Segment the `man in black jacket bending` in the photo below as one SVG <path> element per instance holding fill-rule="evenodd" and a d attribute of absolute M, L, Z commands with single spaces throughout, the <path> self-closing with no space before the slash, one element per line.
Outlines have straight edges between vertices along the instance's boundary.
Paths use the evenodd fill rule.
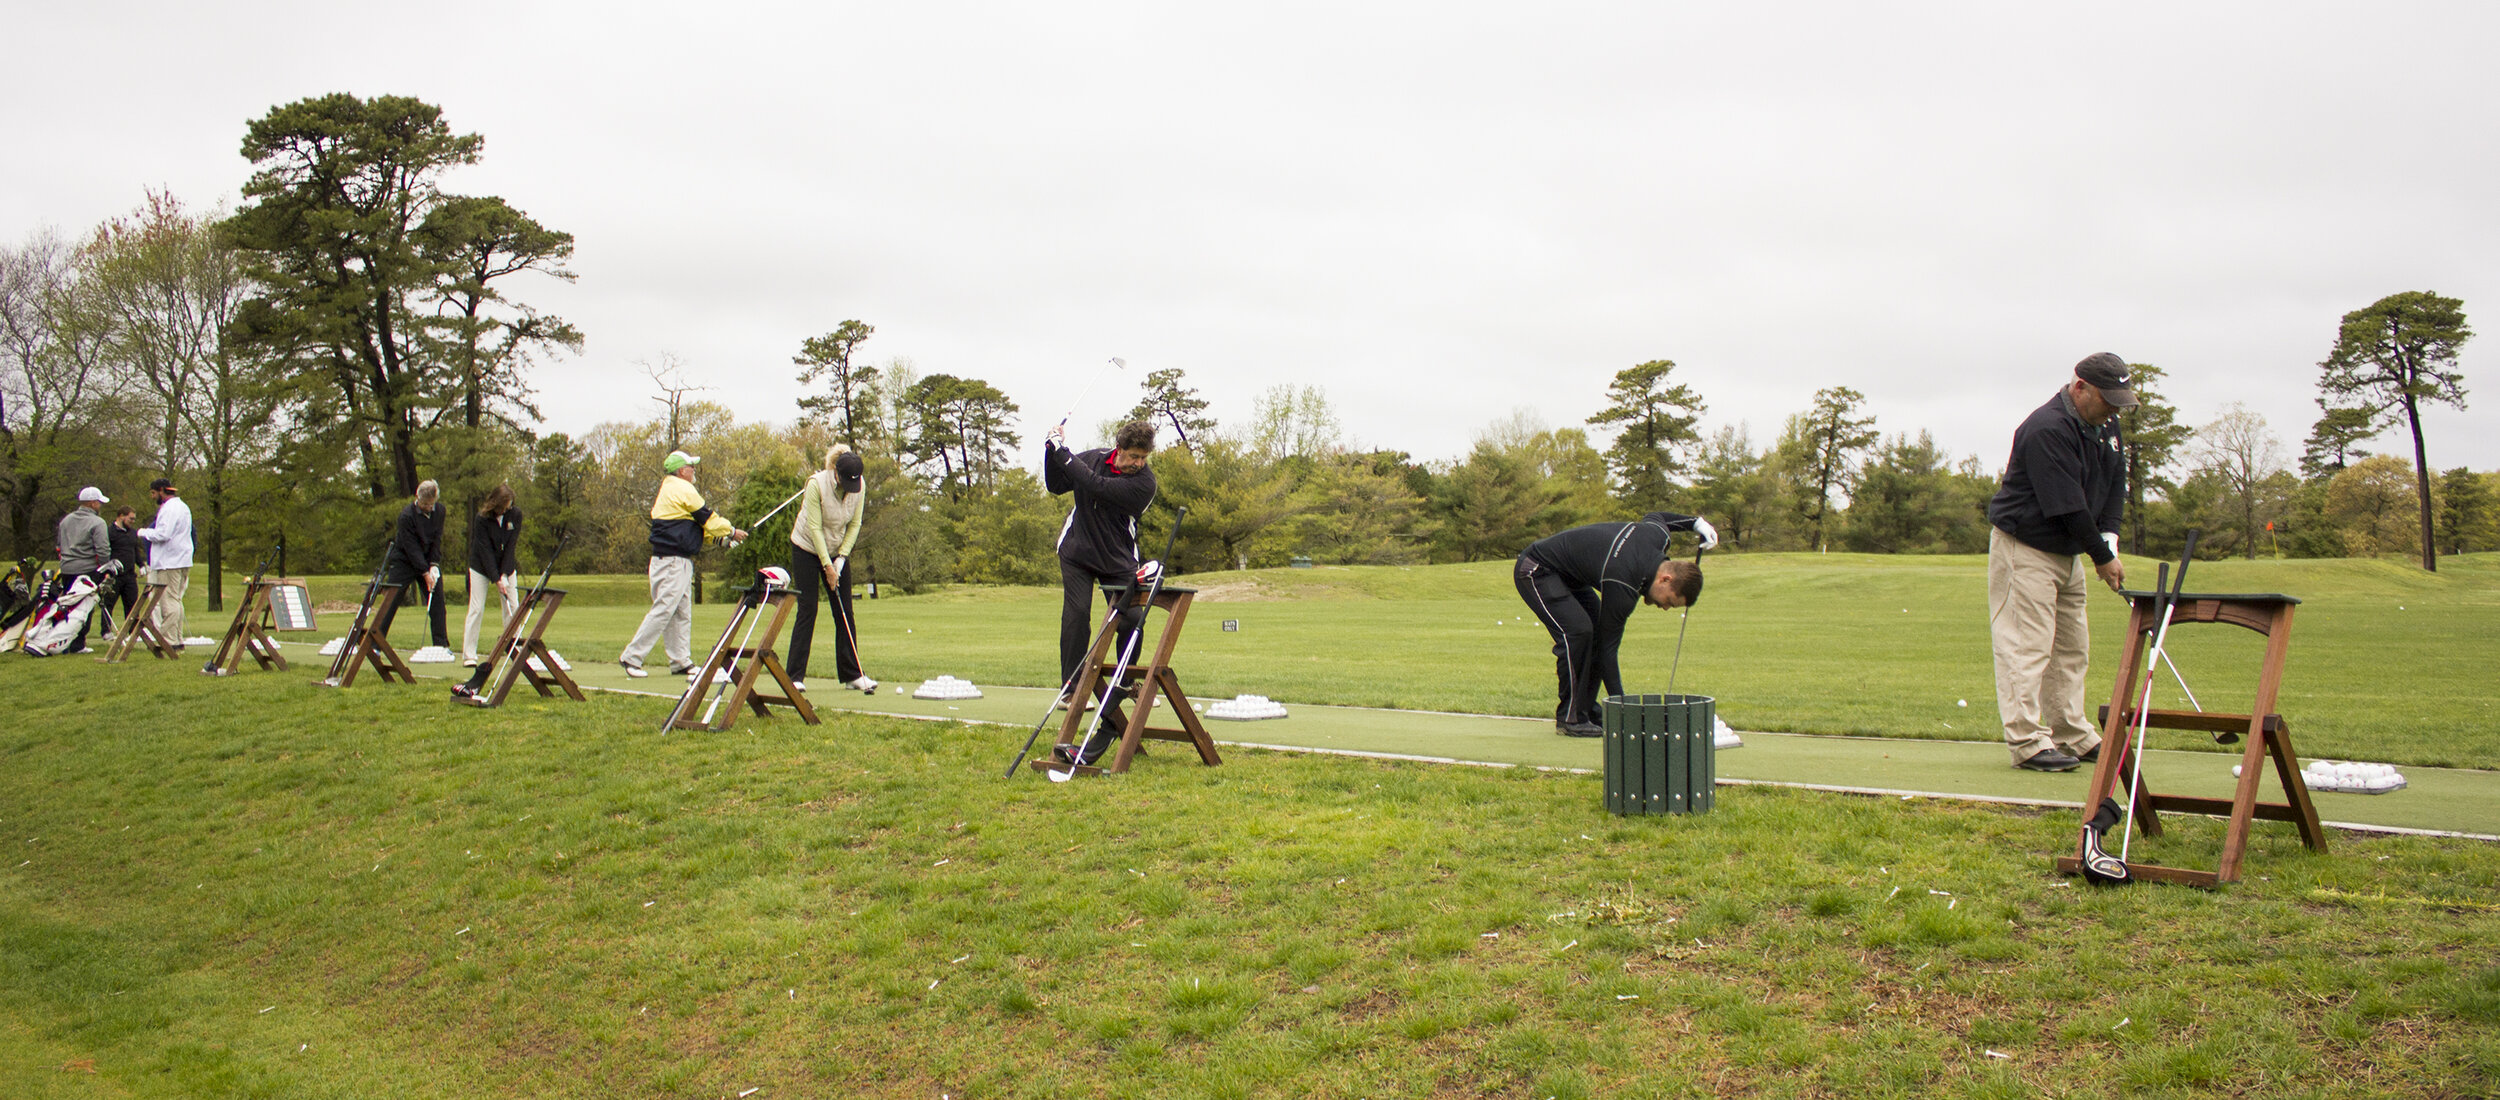
<path fill-rule="evenodd" d="M 1557 731 L 1571 737 L 1597 737 L 1604 731 L 1597 721 L 1599 683 L 1612 694 L 1624 694 L 1617 656 L 1626 620 L 1643 601 L 1663 609 L 1692 606 L 1702 589 L 1702 575 L 1696 563 L 1668 561 L 1667 546 L 1671 531 L 1694 531 L 1705 550 L 1716 545 L 1715 531 L 1700 517 L 1654 512 L 1633 523 L 1597 523 L 1569 529 L 1532 544 L 1516 561 L 1513 580 L 1522 598 L 1553 638 L 1558 692 Z"/>
<path fill-rule="evenodd" d="M 2125 360 L 2106 351 L 2081 360 L 2068 384 L 2017 427 L 2001 487 L 1990 503 L 1989 612 L 2000 718 L 2015 768 L 2064 772 L 2098 759 L 2100 737 L 2084 712 L 2084 680 L 2088 670 L 2087 570 L 2115 591 L 2123 584 L 2123 564 L 2115 553 L 2126 484 L 2117 413 L 2137 405 Z"/>
<path fill-rule="evenodd" d="M 1075 498 L 1057 543 L 1064 592 L 1060 639 L 1060 664 L 1064 686 L 1071 683 L 1091 646 L 1094 630 L 1090 607 L 1095 586 L 1127 585 L 1134 580 L 1148 580 L 1138 547 L 1138 522 L 1157 492 L 1157 482 L 1147 463 L 1156 443 L 1152 424 L 1132 420 L 1116 430 L 1114 446 L 1073 453 L 1066 448 L 1063 424 L 1045 437 L 1044 486 L 1054 495 L 1073 493 Z M 1137 631 L 1136 623 L 1125 623 L 1118 644 L 1126 647 Z"/>

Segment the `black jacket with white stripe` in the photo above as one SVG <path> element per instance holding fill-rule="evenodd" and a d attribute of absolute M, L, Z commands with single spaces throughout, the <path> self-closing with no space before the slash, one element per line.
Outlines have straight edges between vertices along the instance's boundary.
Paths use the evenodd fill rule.
<path fill-rule="evenodd" d="M 1046 440 L 1043 468 L 1045 487 L 1054 495 L 1074 493 L 1073 505 L 1057 541 L 1057 552 L 1063 561 L 1094 574 L 1099 579 L 1131 577 L 1141 564 L 1138 546 L 1138 521 L 1157 494 L 1157 482 L 1150 468 L 1144 467 L 1133 473 L 1121 473 L 1112 462 L 1117 452 L 1109 447 L 1071 453 Z"/>
<path fill-rule="evenodd" d="M 1635 522 L 1596 523 L 1568 529 L 1530 545 L 1521 559 L 1556 575 L 1574 589 L 1598 589 L 1602 605 L 1596 622 L 1601 635 L 1619 637 L 1623 624 L 1637 608 L 1666 556 L 1670 532 L 1694 530 L 1695 516 L 1653 511 Z"/>

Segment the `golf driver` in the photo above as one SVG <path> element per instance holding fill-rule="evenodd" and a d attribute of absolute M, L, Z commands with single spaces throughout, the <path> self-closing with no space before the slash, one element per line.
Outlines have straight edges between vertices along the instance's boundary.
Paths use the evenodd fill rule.
<path fill-rule="evenodd" d="M 2129 761 L 2130 771 L 2124 830 L 2117 869 L 2123 873 L 2131 844 L 2136 807 L 2139 801 L 2143 747 L 2149 727 L 2150 694 L 2158 671 L 2148 662 L 2143 689 L 2138 699 L 2137 728 Z M 2173 576 L 2166 564 L 2158 571 L 2154 609 L 2158 622 L 2152 646 L 2155 659 L 2166 660 L 2166 636 L 2178 595 L 2184 591 L 2184 581 L 2200 531 L 2191 527 L 2186 533 L 2185 545 L 2177 573 Z"/>

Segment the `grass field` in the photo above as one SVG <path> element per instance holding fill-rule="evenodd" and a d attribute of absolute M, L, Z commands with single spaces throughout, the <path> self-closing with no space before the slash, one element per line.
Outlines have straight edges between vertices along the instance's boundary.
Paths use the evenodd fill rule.
<path fill-rule="evenodd" d="M 612 695 L 478 712 L 451 707 L 435 685 L 313 689 L 308 670 L 215 680 L 165 661 L 119 666 L 0 657 L 13 709 L 0 756 L 0 1097 L 48 1097 L 1609 1096 L 2483 1096 L 2500 1075 L 2500 846 L 2457 840 L 2339 836 L 2331 856 L 2309 855 L 2282 829 L 2258 831 L 2248 881 L 2227 890 L 2092 890 L 2046 873 L 2046 857 L 2070 844 L 2071 814 L 1736 787 L 1704 818 L 1608 819 L 1594 777 L 1235 751 L 1220 769 L 1155 755 L 1126 778 L 1065 785 L 997 778 L 1010 731 L 883 719 L 745 721 L 727 734 L 654 735 L 663 701 Z M 2188 821 L 2138 855 L 2209 866 L 2218 828 Z"/>
<path fill-rule="evenodd" d="M 1996 739 L 1983 557 L 1770 554 L 1711 557 L 1704 599 L 1692 614 L 1676 688 L 1716 695 L 1722 716 L 1743 729 L 1987 741 Z M 1517 600 L 1505 562 L 1468 565 L 1256 571 L 1181 578 L 1208 590 L 1192 612 L 1178 665 L 1194 695 L 1256 693 L 1287 701 L 1525 715 L 1551 714 L 1553 685 L 1545 635 Z M 2197 591 L 2281 592 L 2300 598 L 2280 709 L 2305 756 L 2492 769 L 2500 760 L 2500 554 L 2445 558 L 2437 575 L 2393 561 L 2238 561 L 2197 563 L 2192 574 Z M 947 673 L 983 683 L 1054 685 L 1057 590 L 961 587 L 929 595 L 861 602 L 861 641 L 871 675 L 900 683 Z M 571 597 L 550 638 L 570 660 L 610 660 L 634 629 L 646 601 L 640 577 L 565 578 Z M 2201 626 L 2172 634 L 2175 657 L 2206 710 L 2245 711 L 2254 689 L 2262 639 L 2237 627 Z M 1623 662 L 1629 691 L 1664 691 L 1678 633 L 1674 615 L 1644 608 L 1627 633 Z M 2103 590 L 2094 596 L 2094 707 L 2105 701 L 2124 635 L 2125 602 Z M 725 610 L 708 604 L 697 615 L 697 656 L 716 639 Z M 362 578 L 324 578 L 315 589 L 321 599 L 351 599 Z M 2158 747 L 2214 748 L 2201 734 L 2154 732 Z M 424 642 L 417 615 L 402 613 L 395 632 L 404 649 Z M 2162 680 L 2154 705 L 2187 708 L 2173 681 Z M 2128 558 L 2130 576 L 2149 588 L 2156 563 Z M 192 632 L 213 634 L 215 621 L 195 609 Z"/>

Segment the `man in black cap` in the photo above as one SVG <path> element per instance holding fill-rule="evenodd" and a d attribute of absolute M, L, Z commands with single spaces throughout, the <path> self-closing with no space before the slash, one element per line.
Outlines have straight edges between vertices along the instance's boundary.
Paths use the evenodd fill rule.
<path fill-rule="evenodd" d="M 2119 449 L 2118 412 L 2137 405 L 2125 360 L 2104 351 L 2079 362 L 2069 383 L 2017 428 L 2000 488 L 1990 502 L 1989 611 L 1999 711 L 2014 767 L 2040 771 L 2066 771 L 2098 759 L 2100 739 L 2084 708 L 2084 681 L 2088 670 L 2087 571 L 2115 591 L 2123 584 L 2123 564 L 2115 554 L 2125 490 L 2125 461 Z"/>

